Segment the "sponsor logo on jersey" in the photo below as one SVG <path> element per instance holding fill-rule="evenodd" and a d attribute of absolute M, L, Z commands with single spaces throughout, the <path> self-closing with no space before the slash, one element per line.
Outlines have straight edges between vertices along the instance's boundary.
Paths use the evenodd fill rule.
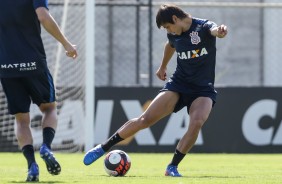
<path fill-rule="evenodd" d="M 191 39 L 191 43 L 196 45 L 201 42 L 201 38 L 198 36 L 198 32 L 194 32 L 193 30 L 190 34 Z"/>
<path fill-rule="evenodd" d="M 207 55 L 208 53 L 205 47 L 201 49 L 198 49 L 189 51 L 181 52 L 177 52 L 177 54 L 179 59 L 187 59 L 196 58 L 200 57 L 204 55 Z"/>
<path fill-rule="evenodd" d="M 1 69 L 19 69 L 21 71 L 28 71 L 35 70 L 37 69 L 36 62 L 28 62 L 26 63 L 22 63 L 6 64 L 1 64 Z"/>

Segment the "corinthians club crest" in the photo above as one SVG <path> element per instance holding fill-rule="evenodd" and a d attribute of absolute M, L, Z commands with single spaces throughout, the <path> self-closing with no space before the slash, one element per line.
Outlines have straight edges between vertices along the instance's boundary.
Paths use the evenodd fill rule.
<path fill-rule="evenodd" d="M 201 40 L 199 36 L 198 37 L 198 32 L 196 32 L 192 31 L 190 34 L 192 44 L 195 44 L 196 45 L 201 42 Z"/>

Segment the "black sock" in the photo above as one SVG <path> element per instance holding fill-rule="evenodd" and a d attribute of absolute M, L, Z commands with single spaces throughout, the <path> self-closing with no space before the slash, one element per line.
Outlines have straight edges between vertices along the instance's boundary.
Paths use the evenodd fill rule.
<path fill-rule="evenodd" d="M 22 149 L 23 154 L 25 157 L 28 163 L 28 167 L 29 169 L 31 165 L 34 161 L 35 163 L 35 160 L 34 149 L 32 145 L 25 145 Z"/>
<path fill-rule="evenodd" d="M 121 138 L 117 132 L 116 134 L 115 134 L 111 137 L 103 144 L 102 145 L 102 149 L 106 152 L 113 146 L 119 142 L 123 140 L 125 140 Z"/>
<path fill-rule="evenodd" d="M 184 154 L 180 152 L 176 149 L 172 160 L 170 164 L 168 165 L 178 166 L 178 165 L 185 156 L 187 154 Z"/>
<path fill-rule="evenodd" d="M 55 135 L 55 131 L 54 129 L 50 127 L 47 127 L 43 129 L 43 143 L 47 145 L 46 146 L 50 149 L 51 149 L 51 144 L 53 140 Z"/>

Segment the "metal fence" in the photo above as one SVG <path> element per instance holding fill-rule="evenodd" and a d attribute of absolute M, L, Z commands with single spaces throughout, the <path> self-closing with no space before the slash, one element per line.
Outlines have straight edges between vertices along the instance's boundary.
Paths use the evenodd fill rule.
<path fill-rule="evenodd" d="M 155 16 L 159 6 L 163 3 L 171 2 L 178 5 L 193 16 L 208 19 L 220 24 L 225 23 L 229 28 L 229 35 L 223 39 L 218 39 L 217 46 L 216 86 L 280 86 L 282 85 L 279 81 L 272 83 L 266 82 L 276 78 L 279 76 L 270 76 L 279 65 L 279 57 L 275 57 L 273 68 L 266 64 L 265 52 L 265 47 L 268 33 L 265 28 L 267 20 L 266 13 L 273 11 L 277 17 L 281 16 L 281 3 L 273 1 L 252 0 L 241 2 L 237 0 L 229 1 L 204 1 L 200 2 L 178 1 L 138 0 L 125 1 L 107 0 L 100 1 L 96 0 L 96 18 L 95 23 L 96 37 L 96 86 L 116 86 L 120 87 L 133 86 L 162 86 L 164 82 L 155 77 L 155 72 L 159 66 L 162 58 L 164 44 L 166 39 L 166 30 L 159 30 L 155 24 Z M 176 64 L 176 56 L 174 56 L 168 66 L 168 74 L 173 74 Z M 270 45 L 268 46 L 280 46 L 278 40 Z"/>

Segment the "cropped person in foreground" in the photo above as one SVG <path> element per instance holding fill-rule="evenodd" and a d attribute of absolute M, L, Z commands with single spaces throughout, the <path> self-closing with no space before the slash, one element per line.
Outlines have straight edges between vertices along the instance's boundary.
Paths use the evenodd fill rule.
<path fill-rule="evenodd" d="M 164 52 L 161 64 L 156 73 L 157 77 L 161 80 L 166 81 L 166 75 L 167 65 L 175 52 L 177 56 L 177 66 L 175 71 L 143 114 L 136 118 L 129 120 L 121 127 L 105 142 L 96 146 L 85 154 L 84 159 L 84 164 L 89 165 L 99 158 L 113 146 L 119 142 L 133 135 L 140 130 L 144 129 L 153 125 L 161 119 L 173 112 L 177 112 L 185 106 L 190 117 L 189 127 L 187 131 L 183 136 L 178 143 L 171 161 L 168 165 L 165 172 L 165 176 L 179 177 L 183 176 L 178 171 L 178 165 L 194 145 L 200 130 L 208 118 L 216 99 L 217 93 L 214 88 L 215 69 L 216 59 L 216 37 L 223 38 L 227 35 L 227 27 L 223 24 L 219 26 L 213 22 L 208 20 L 196 18 L 185 12 L 180 8 L 171 4 L 164 4 L 159 9 L 156 16 L 156 23 L 158 28 L 164 28 L 167 32 L 167 36 L 168 40 L 164 47 Z"/>
<path fill-rule="evenodd" d="M 27 182 L 39 181 L 39 169 L 35 159 L 33 143 L 33 139 L 30 127 L 30 121 L 29 109 L 32 102 L 36 104 L 43 114 L 42 121 L 43 142 L 40 148 L 40 155 L 45 162 L 48 172 L 53 175 L 58 175 L 61 171 L 61 167 L 51 151 L 51 144 L 54 138 L 57 125 L 57 111 L 55 95 L 55 89 L 52 77 L 47 66 L 46 56 L 41 36 L 41 25 L 58 41 L 62 44 L 68 57 L 77 58 L 76 48 L 67 39 L 63 34 L 55 21 L 48 11 L 48 0 L 1 0 L 0 13 L 0 75 L 1 83 L 7 99 L 9 113 L 15 116 L 16 122 L 16 134 L 19 146 L 22 150 L 23 154 L 27 160 L 28 166 Z"/>

